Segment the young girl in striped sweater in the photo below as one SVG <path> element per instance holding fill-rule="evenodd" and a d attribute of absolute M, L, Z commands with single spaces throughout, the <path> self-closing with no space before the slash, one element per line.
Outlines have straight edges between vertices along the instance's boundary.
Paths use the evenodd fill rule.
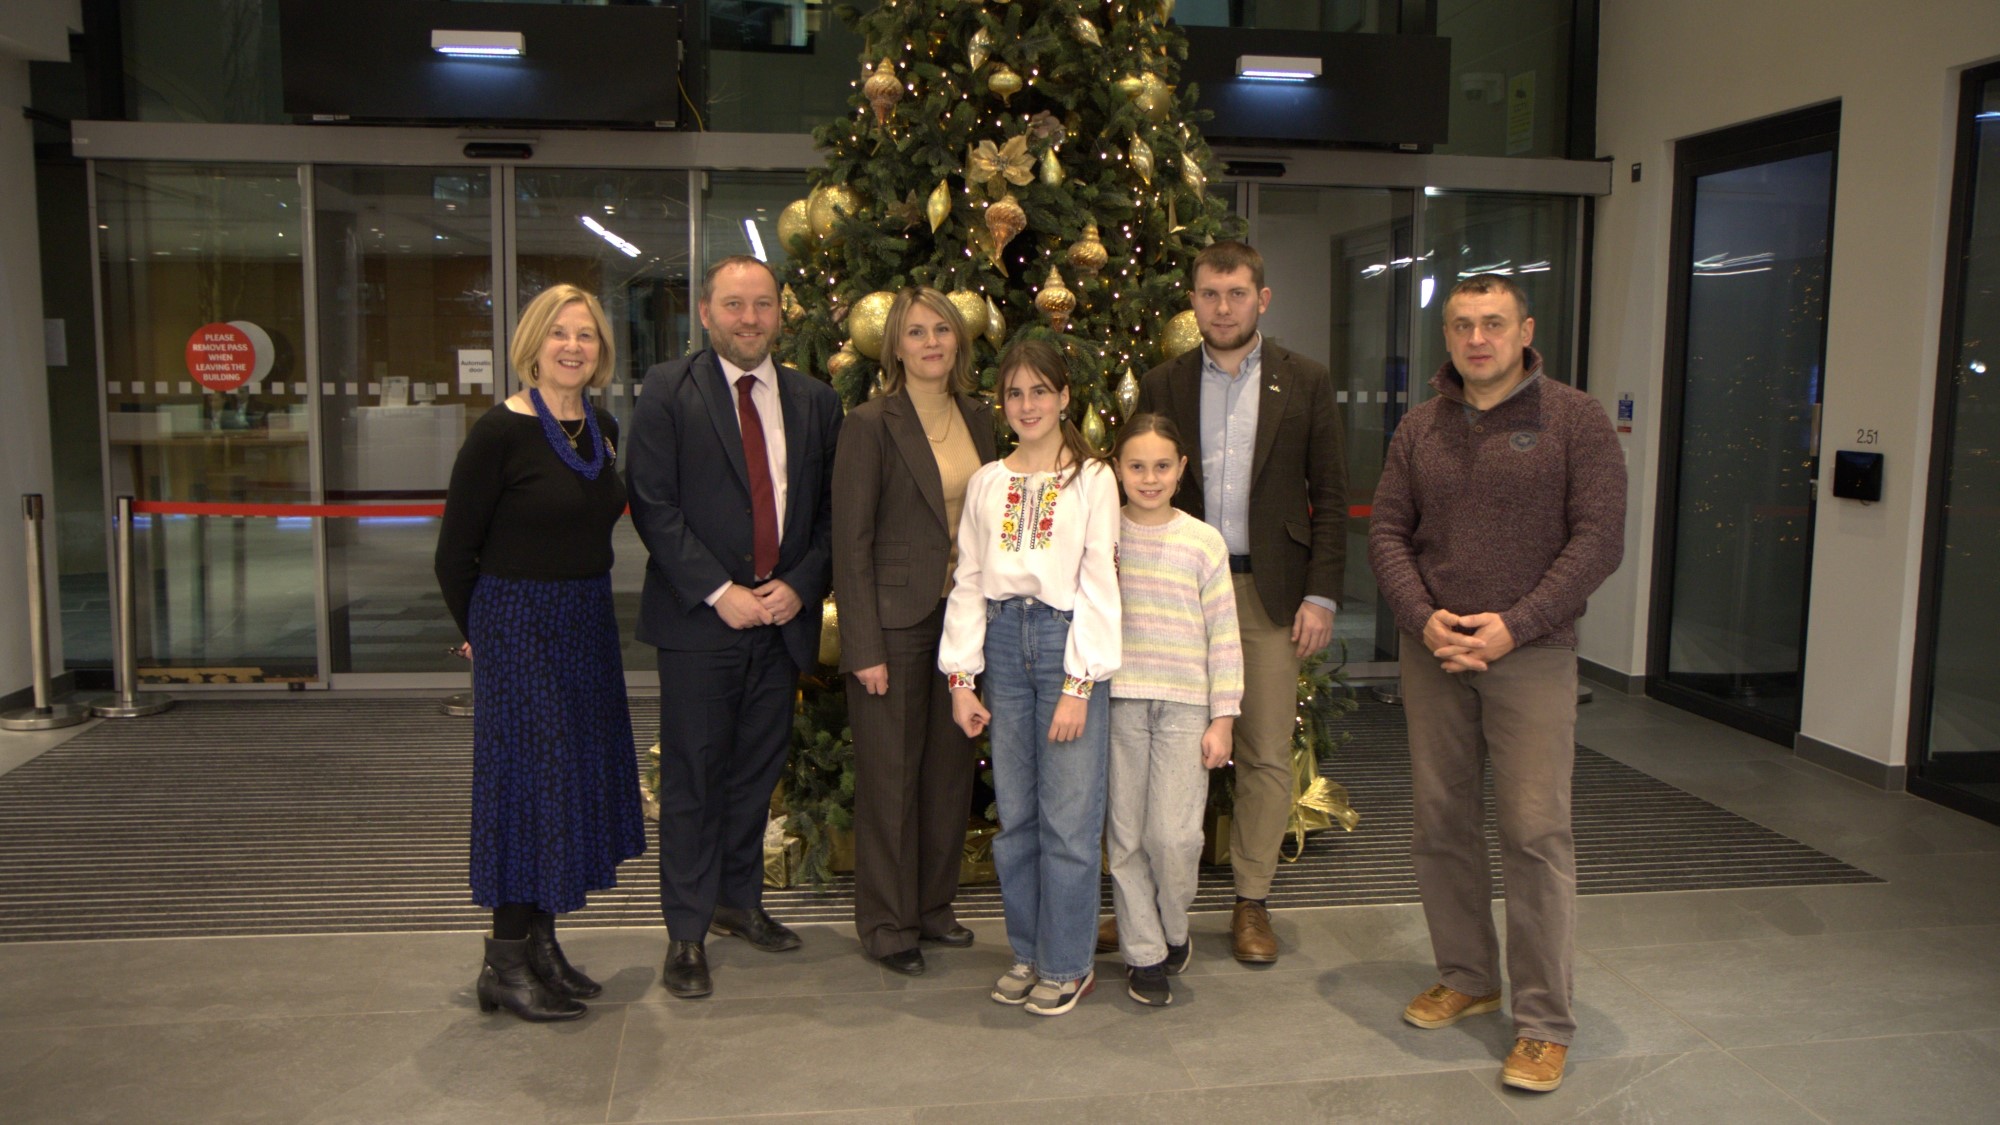
<path fill-rule="evenodd" d="M 1171 505 L 1188 460 L 1175 424 L 1162 414 L 1140 414 L 1128 421 L 1109 455 L 1127 500 L 1120 519 L 1118 565 L 1122 612 L 1122 663 L 1111 685 L 1111 722 L 1106 835 L 1121 953 L 1127 966 L 1128 994 L 1141 1004 L 1165 1006 L 1173 999 L 1168 977 L 1183 970 L 1191 957 L 1188 911 L 1196 890 L 1208 770 L 1227 762 L 1243 689 L 1242 655 L 1227 550 L 1219 531 Z"/>

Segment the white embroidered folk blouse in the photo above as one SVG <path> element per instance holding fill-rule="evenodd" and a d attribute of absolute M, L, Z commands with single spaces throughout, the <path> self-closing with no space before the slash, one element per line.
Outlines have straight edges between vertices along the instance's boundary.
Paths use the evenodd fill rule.
<path fill-rule="evenodd" d="M 1111 678 L 1121 660 L 1121 616 L 1115 557 L 1121 508 L 1113 472 L 1099 461 L 1088 462 L 1078 479 L 1063 487 L 1057 473 L 1013 473 L 1002 460 L 983 465 L 968 482 L 958 533 L 958 563 L 947 607 L 938 665 L 955 686 L 970 686 L 983 670 L 987 601 L 1029 597 L 1073 616 L 1064 654 L 1064 693 L 1088 699 L 1094 683 Z"/>

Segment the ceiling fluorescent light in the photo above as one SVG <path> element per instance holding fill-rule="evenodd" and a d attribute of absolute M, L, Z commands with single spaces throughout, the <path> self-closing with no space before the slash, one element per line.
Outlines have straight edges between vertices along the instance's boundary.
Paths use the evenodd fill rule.
<path fill-rule="evenodd" d="M 608 229 L 588 215 L 578 215 L 579 221 L 585 228 L 591 231 L 629 257 L 638 258 L 642 252 L 640 248 Z"/>
<path fill-rule="evenodd" d="M 492 57 L 515 58 L 525 55 L 525 35 L 518 31 L 434 29 L 431 33 L 431 45 L 434 52 L 457 57 Z"/>
<path fill-rule="evenodd" d="M 1285 81 L 1306 81 L 1322 75 L 1322 59 L 1315 57 L 1253 55 L 1241 55 L 1237 61 L 1236 74 L 1242 78 Z"/>

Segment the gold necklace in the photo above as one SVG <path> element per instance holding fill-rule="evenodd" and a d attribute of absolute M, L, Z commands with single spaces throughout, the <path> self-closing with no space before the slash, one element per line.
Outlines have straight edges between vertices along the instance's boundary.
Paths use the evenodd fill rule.
<path fill-rule="evenodd" d="M 926 438 L 934 445 L 943 444 L 949 437 L 952 430 L 952 416 L 957 413 L 954 405 L 947 403 L 945 415 L 943 432 L 937 436 L 932 436 L 928 426 L 922 415 L 921 409 L 919 415 L 920 427 L 924 430 Z"/>
<path fill-rule="evenodd" d="M 577 449 L 579 441 L 587 425 L 587 416 L 577 420 L 577 429 L 573 434 L 563 419 L 556 419 L 559 427 L 567 439 L 572 449 Z"/>

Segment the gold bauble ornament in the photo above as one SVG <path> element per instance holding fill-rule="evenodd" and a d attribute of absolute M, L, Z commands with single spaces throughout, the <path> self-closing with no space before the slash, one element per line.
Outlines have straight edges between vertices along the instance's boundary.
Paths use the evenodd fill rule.
<path fill-rule="evenodd" d="M 1080 430 L 1085 441 L 1096 454 L 1103 455 L 1106 450 L 1107 427 L 1098 411 L 1086 405 Z"/>
<path fill-rule="evenodd" d="M 1027 226 L 1027 217 L 1024 210 L 1011 192 L 999 200 L 989 205 L 985 212 L 984 223 L 991 236 L 990 255 L 995 264 L 999 264 L 1001 253 L 1009 242 Z"/>
<path fill-rule="evenodd" d="M 1114 392 L 1124 418 L 1128 420 L 1135 415 L 1140 394 L 1140 388 L 1132 370 L 1128 365 L 1125 370 Z"/>
<path fill-rule="evenodd" d="M 805 314 L 805 309 L 797 300 L 791 285 L 787 284 L 781 288 L 781 309 L 784 321 L 789 324 L 795 324 L 802 320 Z"/>
<path fill-rule="evenodd" d="M 888 314 L 895 300 L 895 295 L 887 291 L 876 291 L 868 294 L 856 302 L 848 316 L 847 326 L 851 345 L 861 354 L 875 360 L 881 359 Z"/>
<path fill-rule="evenodd" d="M 1036 308 L 1047 316 L 1053 329 L 1058 332 L 1063 332 L 1070 314 L 1076 307 L 1077 301 L 1074 293 L 1066 287 L 1064 280 L 1057 269 L 1052 267 L 1035 299 Z"/>
<path fill-rule="evenodd" d="M 1148 72 L 1140 78 L 1141 88 L 1133 100 L 1146 116 L 1156 121 L 1165 121 L 1173 106 L 1173 90 L 1159 75 Z"/>
<path fill-rule="evenodd" d="M 1087 278 L 1094 277 L 1108 262 L 1108 252 L 1101 241 L 1097 224 L 1093 221 L 1088 222 L 1081 238 L 1067 249 L 1066 256 L 1068 262 L 1077 272 Z"/>
<path fill-rule="evenodd" d="M 1013 95 L 1019 92 L 1024 87 L 1024 81 L 1020 76 L 1005 64 L 997 64 L 989 74 L 987 83 L 989 91 L 1001 97 L 1004 104 L 1008 103 Z"/>
<path fill-rule="evenodd" d="M 926 214 L 934 234 L 950 216 L 951 202 L 948 181 L 941 179 L 929 196 L 926 206 Z"/>
<path fill-rule="evenodd" d="M 810 228 L 817 239 L 830 245 L 836 245 L 843 239 L 837 230 L 842 220 L 855 214 L 859 209 L 859 200 L 853 191 L 843 184 L 821 186 L 815 190 L 808 199 Z"/>
<path fill-rule="evenodd" d="M 958 313 L 964 325 L 966 344 L 985 333 L 987 314 L 986 300 L 983 295 L 967 290 L 957 290 L 948 294 L 946 299 Z"/>
<path fill-rule="evenodd" d="M 838 667 L 841 657 L 841 645 L 838 610 L 835 595 L 829 593 L 822 603 L 822 622 L 817 657 L 819 664 L 830 667 Z"/>
<path fill-rule="evenodd" d="M 834 380 L 844 380 L 862 360 L 861 356 L 854 348 L 851 341 L 842 346 L 828 361 L 828 373 Z"/>
<path fill-rule="evenodd" d="M 1140 137 L 1134 134 L 1129 145 L 1129 161 L 1144 183 L 1150 185 L 1153 171 L 1153 152 Z"/>
<path fill-rule="evenodd" d="M 990 294 L 986 297 L 987 313 L 985 335 L 987 341 L 997 350 L 1006 342 L 1007 324 L 1002 311 Z"/>
<path fill-rule="evenodd" d="M 1040 180 L 1046 186 L 1058 186 L 1064 180 L 1064 172 L 1054 147 L 1045 151 L 1040 161 Z"/>
<path fill-rule="evenodd" d="M 878 123 L 885 124 L 904 95 L 903 84 L 896 74 L 892 60 L 885 57 L 878 64 L 874 71 L 863 84 L 863 93 L 875 113 Z"/>
<path fill-rule="evenodd" d="M 777 226 L 780 244 L 792 257 L 804 257 L 810 253 L 814 239 L 809 216 L 809 200 L 801 199 L 790 203 L 782 210 Z"/>
<path fill-rule="evenodd" d="M 1136 98 L 1144 88 L 1143 81 L 1139 76 L 1127 73 L 1114 80 L 1112 84 L 1117 93 L 1126 100 L 1131 100 Z"/>
<path fill-rule="evenodd" d="M 1168 322 L 1159 339 L 1159 345 L 1165 358 L 1171 360 L 1199 346 L 1201 342 L 1200 329 L 1192 309 L 1180 312 Z"/>
<path fill-rule="evenodd" d="M 1092 47 L 1102 47 L 1102 42 L 1098 30 L 1092 21 L 1085 17 L 1080 15 L 1072 21 L 1072 30 L 1078 40 Z"/>
<path fill-rule="evenodd" d="M 994 44 L 991 34 L 986 27 L 981 26 L 974 33 L 968 42 L 967 54 L 971 69 L 977 71 L 989 59 Z"/>

